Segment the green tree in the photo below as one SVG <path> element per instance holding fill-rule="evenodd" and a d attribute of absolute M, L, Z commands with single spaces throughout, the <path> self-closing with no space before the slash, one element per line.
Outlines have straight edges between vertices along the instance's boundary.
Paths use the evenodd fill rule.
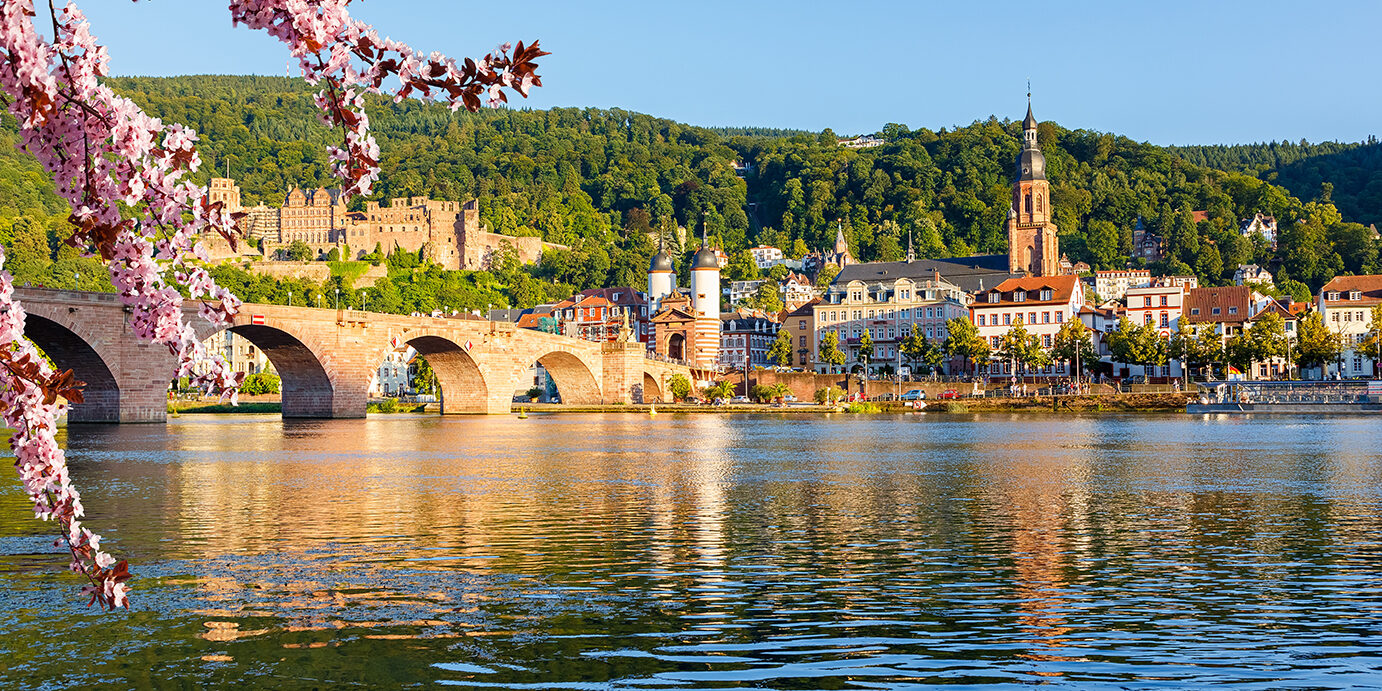
<path fill-rule="evenodd" d="M 820 361 L 831 366 L 831 372 L 834 373 L 839 367 L 843 367 L 846 361 L 846 357 L 843 351 L 839 347 L 839 338 L 835 331 L 827 331 L 823 337 L 818 352 L 818 357 Z"/>
<path fill-rule="evenodd" d="M 340 261 L 341 257 L 340 249 L 334 247 L 326 254 L 326 261 L 333 262 Z"/>
<path fill-rule="evenodd" d="M 734 394 L 735 385 L 727 380 L 722 380 L 716 382 L 704 390 L 705 397 L 709 400 L 722 399 L 730 399 Z"/>
<path fill-rule="evenodd" d="M 727 280 L 738 281 L 756 280 L 761 277 L 761 273 L 756 264 L 751 253 L 747 249 L 733 254 L 725 268 L 725 276 Z"/>
<path fill-rule="evenodd" d="M 867 376 L 869 363 L 873 360 L 874 350 L 874 343 L 869 330 L 865 329 L 862 333 L 859 340 L 856 360 L 863 366 L 863 371 Z"/>
<path fill-rule="evenodd" d="M 781 312 L 784 308 L 777 285 L 771 281 L 765 281 L 746 302 L 752 307 L 773 314 Z"/>
<path fill-rule="evenodd" d="M 831 405 L 845 397 L 845 392 L 837 386 L 831 385 L 816 391 L 814 395 L 814 399 L 817 404 L 827 405 Z"/>
<path fill-rule="evenodd" d="M 1285 358 L 1288 354 L 1288 343 L 1284 320 L 1277 312 L 1270 312 L 1256 319 L 1248 329 L 1246 334 L 1252 345 L 1254 361 L 1262 361 Z"/>
<path fill-rule="evenodd" d="M 784 264 L 774 264 L 769 270 L 768 275 L 771 280 L 779 283 L 787 279 L 790 274 L 790 269 Z"/>
<path fill-rule="evenodd" d="M 1026 366 L 1040 366 L 1045 354 L 1041 348 L 1039 338 L 1026 330 L 1022 318 L 1017 318 L 1008 330 L 1000 339 L 995 355 L 998 360 L 1010 363 L 1014 375 L 1018 375 L 1019 371 L 1025 373 Z"/>
<path fill-rule="evenodd" d="M 1382 368 L 1382 303 L 1373 306 L 1370 313 L 1370 327 L 1363 342 L 1358 347 L 1359 352 L 1366 354 L 1373 361 L 1375 370 Z"/>
<path fill-rule="evenodd" d="M 1302 370 L 1325 366 L 1338 360 L 1342 352 L 1343 344 L 1342 335 L 1328 328 L 1319 312 L 1312 311 L 1304 314 L 1298 322 L 1296 336 L 1292 353 L 1295 364 Z"/>
<path fill-rule="evenodd" d="M 684 374 L 673 374 L 669 381 L 668 387 L 675 400 L 681 401 L 686 399 L 691 394 L 691 382 Z"/>
<path fill-rule="evenodd" d="M 1055 336 L 1050 354 L 1053 359 L 1069 363 L 1071 372 L 1078 376 L 1093 363 L 1099 362 L 1099 355 L 1093 344 L 1090 332 L 1079 319 L 1071 319 L 1063 324 Z"/>
<path fill-rule="evenodd" d="M 1125 317 L 1119 320 L 1118 329 L 1108 335 L 1107 340 L 1112 360 L 1129 365 L 1138 365 L 1144 367 L 1165 365 L 1169 358 L 1169 346 L 1166 339 L 1162 338 L 1154 324 L 1134 325 Z"/>
<path fill-rule="evenodd" d="M 419 395 L 433 395 L 437 393 L 438 387 L 438 381 L 435 373 L 425 357 L 419 356 L 414 357 L 410 362 L 410 386 Z"/>
<path fill-rule="evenodd" d="M 280 380 L 278 376 L 270 372 L 262 372 L 247 375 L 241 385 L 240 392 L 247 395 L 261 395 L 277 393 L 280 391 Z"/>
<path fill-rule="evenodd" d="M 1181 362 L 1183 369 L 1187 375 L 1193 370 L 1204 367 L 1221 360 L 1223 356 L 1221 340 L 1212 325 L 1196 327 L 1191 325 L 1187 319 L 1180 318 L 1176 332 L 1172 334 L 1168 347 L 1168 356 Z"/>
<path fill-rule="evenodd" d="M 766 356 L 779 366 L 790 366 L 792 361 L 792 339 L 791 332 L 787 329 L 783 328 L 779 330 L 776 338 L 770 346 Z"/>
<path fill-rule="evenodd" d="M 816 278 L 816 286 L 820 289 L 824 289 L 832 283 L 840 271 L 839 267 L 833 264 L 826 264 L 820 270 Z"/>
<path fill-rule="evenodd" d="M 285 255 L 288 260 L 293 261 L 308 261 L 313 258 L 314 253 L 309 245 L 301 240 L 295 240 L 285 249 Z"/>
<path fill-rule="evenodd" d="M 962 357 L 973 367 L 979 367 L 987 364 L 990 360 L 990 345 L 979 333 L 977 327 L 966 317 L 956 317 L 946 321 L 947 336 L 942 345 L 943 352 L 952 357 Z"/>

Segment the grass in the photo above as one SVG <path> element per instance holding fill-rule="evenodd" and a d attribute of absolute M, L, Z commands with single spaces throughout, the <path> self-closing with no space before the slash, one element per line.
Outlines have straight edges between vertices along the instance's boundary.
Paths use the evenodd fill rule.
<path fill-rule="evenodd" d="M 352 287 L 358 279 L 373 266 L 369 262 L 361 261 L 333 261 L 328 263 L 330 271 L 332 277 L 339 276 L 345 279 Z"/>
<path fill-rule="evenodd" d="M 846 413 L 864 414 L 869 413 L 879 413 L 883 411 L 878 405 L 868 402 L 854 402 L 847 405 L 845 409 Z"/>
<path fill-rule="evenodd" d="M 181 402 L 174 406 L 170 404 L 167 409 L 168 414 L 189 414 L 222 413 L 281 413 L 281 404 L 277 402 L 246 402 L 234 407 L 228 403 L 210 402 L 204 403 L 190 402 Z"/>

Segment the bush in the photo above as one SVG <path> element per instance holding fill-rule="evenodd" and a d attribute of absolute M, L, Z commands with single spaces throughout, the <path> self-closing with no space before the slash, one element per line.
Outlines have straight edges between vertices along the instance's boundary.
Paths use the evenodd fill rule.
<path fill-rule="evenodd" d="M 385 413 L 394 413 L 399 412 L 399 406 L 397 400 L 392 398 L 387 398 L 383 400 L 375 403 L 368 404 L 368 412 Z"/>
<path fill-rule="evenodd" d="M 833 385 L 816 391 L 814 397 L 817 404 L 831 404 L 845 397 L 845 391 Z"/>
<path fill-rule="evenodd" d="M 845 413 L 878 413 L 882 412 L 880 407 L 875 404 L 867 402 L 855 402 L 847 405 L 845 409 Z"/>
<path fill-rule="evenodd" d="M 543 391 L 540 387 L 534 386 L 527 390 L 525 394 L 530 400 L 538 398 L 542 395 Z"/>
<path fill-rule="evenodd" d="M 776 391 L 773 387 L 760 384 L 752 386 L 751 394 L 751 398 L 758 403 L 767 403 L 772 401 L 776 396 Z"/>
<path fill-rule="evenodd" d="M 246 395 L 261 395 L 279 393 L 281 386 L 280 378 L 274 374 L 266 372 L 247 375 L 241 385 L 240 392 Z"/>
<path fill-rule="evenodd" d="M 945 404 L 945 412 L 950 413 L 968 413 L 969 409 L 962 403 L 952 401 Z"/>

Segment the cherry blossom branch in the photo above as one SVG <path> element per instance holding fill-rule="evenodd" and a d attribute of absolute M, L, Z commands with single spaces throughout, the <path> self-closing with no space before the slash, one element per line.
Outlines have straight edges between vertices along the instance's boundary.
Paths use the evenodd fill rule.
<path fill-rule="evenodd" d="M 238 238 L 235 214 L 208 200 L 206 189 L 186 179 L 200 167 L 196 132 L 177 124 L 166 126 L 100 82 L 108 73 L 107 49 L 98 45 L 82 12 L 70 1 L 60 10 L 48 0 L 51 41 L 35 31 L 33 0 L 0 0 L 0 102 L 18 121 L 22 148 L 34 156 L 54 179 L 57 193 L 68 202 L 73 232 L 65 242 L 105 261 L 121 301 L 130 309 L 130 327 L 139 338 L 166 346 L 178 361 L 177 376 L 233 402 L 241 379 L 218 354 L 208 353 L 184 316 L 184 300 L 177 287 L 186 287 L 202 318 L 217 328 L 228 325 L 242 303 L 210 278 L 199 236 L 216 232 L 234 245 Z M 384 39 L 345 12 L 349 0 L 230 0 L 231 22 L 266 31 L 288 45 L 309 83 L 326 83 L 315 99 L 325 122 L 343 130 L 343 146 L 329 148 L 335 174 L 343 180 L 342 197 L 368 193 L 378 176 L 378 151 L 363 104 L 364 93 L 383 93 L 385 79 L 398 77 L 394 98 L 443 96 L 453 109 L 506 103 L 505 87 L 524 95 L 542 83 L 535 70 L 539 44 L 502 46 L 477 63 L 467 58 L 462 65 L 435 52 L 425 57 L 403 43 Z M 70 568 L 89 579 L 83 592 L 105 610 L 128 605 L 128 564 L 100 550 L 100 537 L 81 525 L 84 509 L 56 439 L 56 421 L 68 403 L 82 403 L 81 384 L 71 371 L 56 373 L 23 335 L 26 315 L 14 292 L 0 247 L 0 417 L 10 429 L 16 467 L 40 519 L 55 520 L 62 530 L 54 546 L 66 545 L 72 557 Z"/>

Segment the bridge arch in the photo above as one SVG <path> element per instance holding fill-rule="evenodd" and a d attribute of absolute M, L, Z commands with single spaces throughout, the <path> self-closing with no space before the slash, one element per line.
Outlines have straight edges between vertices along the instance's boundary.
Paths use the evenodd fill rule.
<path fill-rule="evenodd" d="M 80 334 L 74 329 L 81 328 L 76 324 L 69 326 L 29 311 L 26 315 L 24 333 L 53 363 L 59 371 L 72 370 L 76 378 L 86 384 L 83 390 L 84 403 L 70 405 L 68 416 L 69 422 L 121 422 L 120 407 L 121 392 L 116 373 L 96 346 L 103 345 L 89 334 Z M 158 392 L 160 402 L 164 397 L 164 392 Z"/>
<path fill-rule="evenodd" d="M 225 330 L 245 338 L 265 354 L 280 378 L 282 416 L 286 418 L 320 418 L 341 417 L 341 408 L 349 404 L 338 390 L 339 384 L 328 371 L 317 349 L 298 336 L 277 325 L 259 324 L 237 324 Z"/>
<path fill-rule="evenodd" d="M 642 403 L 649 403 L 664 402 L 662 388 L 661 384 L 655 375 L 648 371 L 644 371 L 642 385 Z"/>
<path fill-rule="evenodd" d="M 421 334 L 408 339 L 405 344 L 410 346 L 427 361 L 436 375 L 441 395 L 441 414 L 482 414 L 490 412 L 488 403 L 489 387 L 479 366 L 463 347 L 446 337 L 428 334 Z"/>
<path fill-rule="evenodd" d="M 596 375 L 583 359 L 572 353 L 562 350 L 553 350 L 542 354 L 535 358 L 534 362 L 544 368 L 555 384 L 562 403 L 581 405 L 599 405 L 604 401 L 599 380 Z M 516 378 L 511 389 L 517 390 L 520 382 Z M 518 377 L 522 377 L 524 372 L 519 372 Z"/>

